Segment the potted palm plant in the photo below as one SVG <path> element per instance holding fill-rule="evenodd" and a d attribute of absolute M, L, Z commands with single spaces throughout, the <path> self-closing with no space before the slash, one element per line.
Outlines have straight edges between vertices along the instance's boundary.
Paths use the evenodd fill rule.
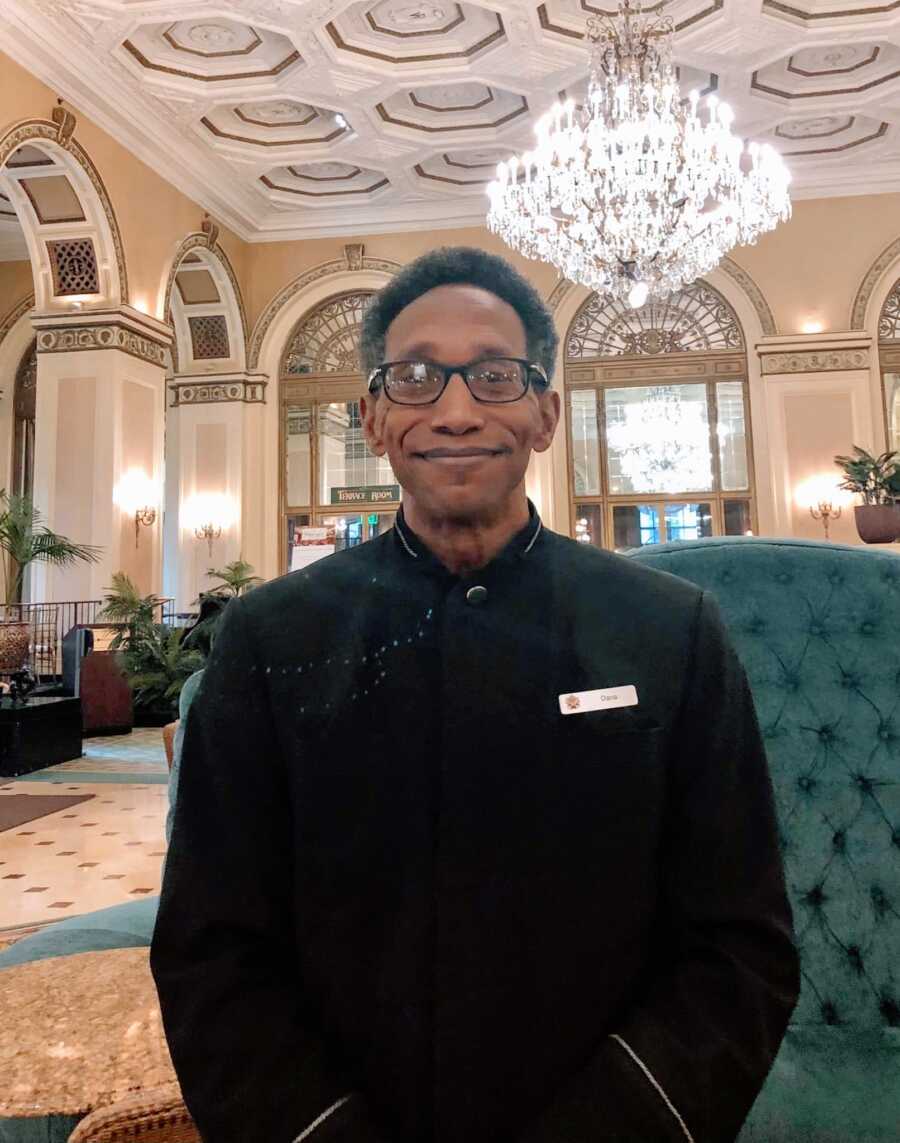
<path fill-rule="evenodd" d="M 164 600 L 153 594 L 141 596 L 133 581 L 122 571 L 113 574 L 100 617 L 122 625 L 122 630 L 110 644 L 111 650 L 121 650 L 126 675 L 134 697 L 135 724 L 139 726 L 163 726 L 177 716 L 178 697 L 186 679 L 204 665 L 204 657 L 199 651 L 187 648 L 184 644 L 185 629 L 170 627 L 156 620 L 156 612 Z"/>
<path fill-rule="evenodd" d="M 102 548 L 76 542 L 47 528 L 44 524 L 40 513 L 29 498 L 0 489 L 0 561 L 2 568 L 4 609 L 0 627 L 0 673 L 11 673 L 21 669 L 27 657 L 30 637 L 30 623 L 23 621 L 20 603 L 26 569 L 32 562 L 45 562 L 58 567 L 68 567 L 82 561 L 93 563 L 99 559 Z"/>
<path fill-rule="evenodd" d="M 220 569 L 209 568 L 206 573 L 211 579 L 221 581 L 209 591 L 201 592 L 197 602 L 200 608 L 198 620 L 188 631 L 185 640 L 185 645 L 199 650 L 205 655 L 209 654 L 219 622 L 229 600 L 243 594 L 262 582 L 261 578 L 255 575 L 253 567 L 246 561 L 240 558 Z"/>
<path fill-rule="evenodd" d="M 862 496 L 863 503 L 855 507 L 856 526 L 861 539 L 867 543 L 890 543 L 900 537 L 900 452 L 888 451 L 877 456 L 858 446 L 853 446 L 853 455 L 836 455 L 834 461 L 844 475 L 839 487 Z"/>

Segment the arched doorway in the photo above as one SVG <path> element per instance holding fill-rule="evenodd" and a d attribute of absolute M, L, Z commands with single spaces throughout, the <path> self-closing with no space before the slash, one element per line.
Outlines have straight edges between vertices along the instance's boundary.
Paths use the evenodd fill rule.
<path fill-rule="evenodd" d="M 618 550 L 670 540 L 753 533 L 757 530 L 749 403 L 746 339 L 736 314 L 724 297 L 702 280 L 661 301 L 652 301 L 637 309 L 592 294 L 579 309 L 567 332 L 565 348 L 565 386 L 569 467 L 569 491 L 575 536 L 582 542 Z"/>
<path fill-rule="evenodd" d="M 16 373 L 14 387 L 14 420 L 11 488 L 14 493 L 29 499 L 33 499 L 34 473 L 35 424 L 37 381 L 37 362 L 36 341 L 32 341 L 22 358 Z"/>
<path fill-rule="evenodd" d="M 301 565 L 303 529 L 325 528 L 337 551 L 370 540 L 392 526 L 399 504 L 400 491 L 387 459 L 372 456 L 364 440 L 358 400 L 364 385 L 358 362 L 359 332 L 371 292 L 357 291 L 331 296 L 302 317 L 289 335 L 280 363 L 281 570 L 288 571 Z"/>
<path fill-rule="evenodd" d="M 880 364 L 886 424 L 887 449 L 900 450 L 900 278 L 894 284 L 882 308 L 879 320 L 878 333 Z"/>

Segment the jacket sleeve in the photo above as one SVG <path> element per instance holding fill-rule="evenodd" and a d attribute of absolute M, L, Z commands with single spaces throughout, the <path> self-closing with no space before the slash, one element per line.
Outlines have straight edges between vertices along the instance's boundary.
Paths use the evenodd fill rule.
<path fill-rule="evenodd" d="M 173 827 L 150 956 L 168 1042 L 185 1101 L 206 1143 L 384 1143 L 368 1107 L 326 1045 L 304 996 L 293 930 L 291 817 L 283 761 L 273 733 L 265 682 L 265 666 L 256 660 L 243 600 L 230 603 L 201 685 L 188 714 Z"/>
<path fill-rule="evenodd" d="M 728 641 L 714 601 L 703 595 L 698 602 L 689 668 L 671 750 L 667 819 L 659 857 L 660 907 L 656 955 L 635 999 L 613 1029 L 598 1030 L 598 1050 L 523 1134 L 521 1143 L 732 1143 L 765 1081 L 799 995 L 799 960 L 793 940 L 792 914 L 786 895 L 770 775 L 745 675 Z"/>

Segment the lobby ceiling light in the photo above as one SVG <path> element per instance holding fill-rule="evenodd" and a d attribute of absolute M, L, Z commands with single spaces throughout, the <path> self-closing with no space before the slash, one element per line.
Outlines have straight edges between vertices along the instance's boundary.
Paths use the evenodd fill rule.
<path fill-rule="evenodd" d="M 680 93 L 672 57 L 674 26 L 671 18 L 644 13 L 641 0 L 620 0 L 618 17 L 591 17 L 586 24 L 590 50 L 590 75 L 584 107 L 558 104 L 537 123 L 535 150 L 499 163 L 496 180 L 489 185 L 488 227 L 519 253 L 554 264 L 565 278 L 638 307 L 650 297 L 664 297 L 712 270 L 735 245 L 755 242 L 759 235 L 790 217 L 789 174 L 780 156 L 769 145 L 745 144 L 731 133 L 733 111 L 711 94 L 703 103 L 695 90 L 686 101 Z"/>

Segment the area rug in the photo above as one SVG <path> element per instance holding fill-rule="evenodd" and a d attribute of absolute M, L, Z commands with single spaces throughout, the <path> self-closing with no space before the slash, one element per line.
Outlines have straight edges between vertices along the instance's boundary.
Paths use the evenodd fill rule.
<path fill-rule="evenodd" d="M 0 799 L 0 833 L 93 798 L 95 794 L 79 795 L 56 795 L 4 794 Z"/>

